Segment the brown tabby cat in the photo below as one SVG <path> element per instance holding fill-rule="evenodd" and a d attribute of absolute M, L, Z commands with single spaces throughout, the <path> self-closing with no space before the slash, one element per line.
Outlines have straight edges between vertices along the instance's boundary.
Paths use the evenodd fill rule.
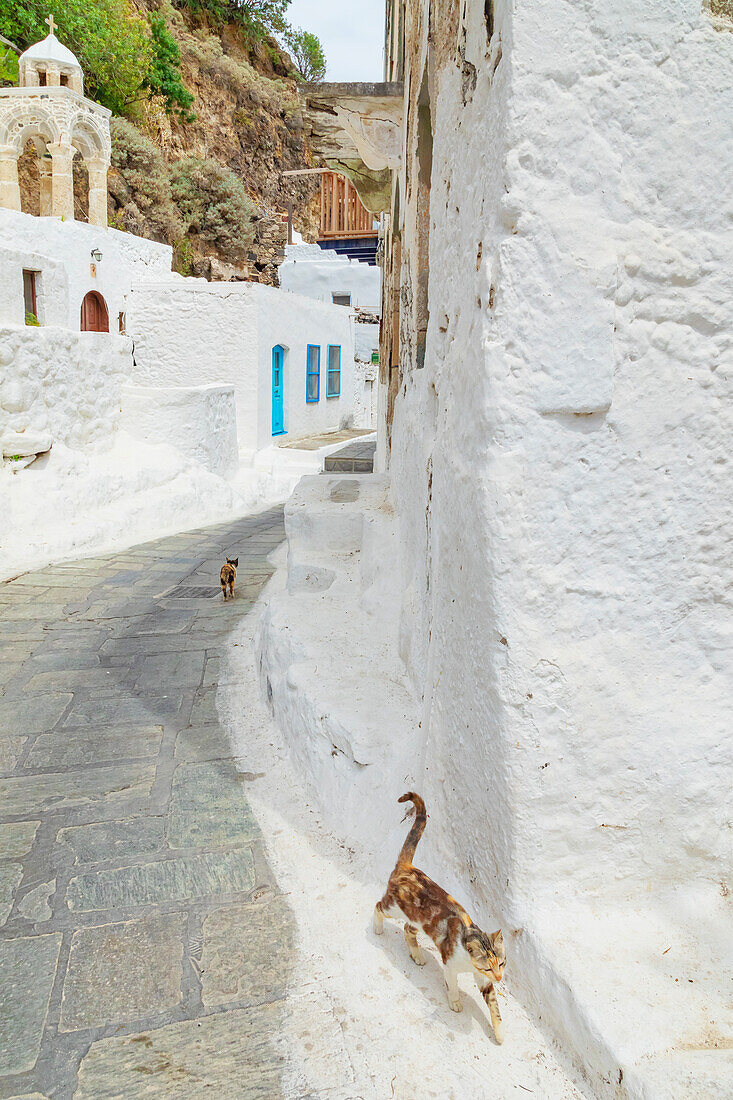
<path fill-rule="evenodd" d="M 220 581 L 225 601 L 227 597 L 227 587 L 229 591 L 229 595 L 233 598 L 234 592 L 234 585 L 238 563 L 238 558 L 234 559 L 226 558 L 226 564 L 222 566 L 220 573 Z"/>
<path fill-rule="evenodd" d="M 506 959 L 501 929 L 489 936 L 476 926 L 461 905 L 412 863 L 417 844 L 425 828 L 427 816 L 423 799 L 412 791 L 399 798 L 400 803 L 411 801 L 415 808 L 415 819 L 399 855 L 384 897 L 377 903 L 374 913 L 374 932 L 382 935 L 384 916 L 396 919 L 407 918 L 404 932 L 410 956 L 418 966 L 427 962 L 417 944 L 417 925 L 433 940 L 442 958 L 449 1005 L 456 1013 L 462 1010 L 456 975 L 463 971 L 472 972 L 488 1007 L 497 1043 L 503 1043 L 503 1030 L 494 983 L 502 980 Z"/>

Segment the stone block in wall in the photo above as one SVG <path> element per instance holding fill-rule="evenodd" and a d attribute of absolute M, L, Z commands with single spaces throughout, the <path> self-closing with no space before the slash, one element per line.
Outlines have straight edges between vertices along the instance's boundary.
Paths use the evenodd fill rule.
<path fill-rule="evenodd" d="M 221 477 L 233 475 L 238 467 L 238 446 L 234 387 L 226 385 L 204 385 L 189 387 L 125 386 L 122 392 L 122 414 L 121 427 L 137 440 L 149 443 L 164 443 L 174 446 L 195 462 Z"/>
<path fill-rule="evenodd" d="M 215 258 L 211 258 L 210 263 L 210 277 L 212 281 L 246 281 L 249 277 L 249 269 L 248 265 L 244 264 L 237 265 L 225 262 Z"/>

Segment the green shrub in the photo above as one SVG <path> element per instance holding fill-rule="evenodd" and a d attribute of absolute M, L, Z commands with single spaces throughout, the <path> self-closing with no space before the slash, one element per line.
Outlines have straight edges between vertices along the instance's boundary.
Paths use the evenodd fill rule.
<path fill-rule="evenodd" d="M 31 311 L 25 310 L 25 325 L 33 327 L 40 327 L 40 323 L 37 318 L 35 314 Z"/>
<path fill-rule="evenodd" d="M 254 238 L 252 220 L 255 208 L 241 181 L 232 171 L 213 160 L 188 157 L 174 163 L 171 167 L 172 196 L 186 223 L 188 232 L 196 235 L 201 241 L 212 245 L 229 257 L 239 256 L 248 249 Z"/>
<path fill-rule="evenodd" d="M 184 121 L 193 121 L 195 116 L 189 109 L 194 100 L 193 94 L 186 89 L 181 79 L 180 66 L 181 57 L 179 47 L 168 29 L 164 16 L 159 13 L 150 13 L 149 18 L 153 54 L 150 69 L 145 79 L 145 85 L 152 94 L 164 97 L 167 113 L 176 114 Z"/>
<path fill-rule="evenodd" d="M 184 276 L 189 276 L 191 272 L 194 258 L 193 253 L 193 247 L 191 241 L 185 237 L 175 242 L 173 264 L 173 269 L 178 273 Z"/>
<path fill-rule="evenodd" d="M 110 124 L 112 143 L 112 165 L 119 173 L 122 179 L 132 193 L 131 197 L 137 207 L 151 222 L 168 243 L 184 235 L 185 229 L 183 220 L 173 200 L 168 166 L 159 148 L 128 120 L 121 118 L 112 118 Z M 138 232 L 139 225 L 120 226 Z"/>
<path fill-rule="evenodd" d="M 261 38 L 270 33 L 282 33 L 287 27 L 285 13 L 292 0 L 174 0 L 175 7 L 186 8 L 197 14 L 206 14 L 217 23 L 235 23 L 240 25 L 251 38 Z"/>

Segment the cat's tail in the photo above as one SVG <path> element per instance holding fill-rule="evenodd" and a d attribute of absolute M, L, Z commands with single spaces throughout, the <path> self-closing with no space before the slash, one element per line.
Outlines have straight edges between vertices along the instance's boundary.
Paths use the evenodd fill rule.
<path fill-rule="evenodd" d="M 398 799 L 399 804 L 410 800 L 415 806 L 415 819 L 399 854 L 397 864 L 410 866 L 418 843 L 426 826 L 427 816 L 425 804 L 422 798 L 414 792 L 407 792 Z"/>

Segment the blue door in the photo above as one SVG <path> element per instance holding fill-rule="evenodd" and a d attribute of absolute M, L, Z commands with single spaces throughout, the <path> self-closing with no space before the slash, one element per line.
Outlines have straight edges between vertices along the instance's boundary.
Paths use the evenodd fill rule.
<path fill-rule="evenodd" d="M 284 349 L 278 345 L 272 348 L 272 435 L 285 434 L 284 417 Z"/>

